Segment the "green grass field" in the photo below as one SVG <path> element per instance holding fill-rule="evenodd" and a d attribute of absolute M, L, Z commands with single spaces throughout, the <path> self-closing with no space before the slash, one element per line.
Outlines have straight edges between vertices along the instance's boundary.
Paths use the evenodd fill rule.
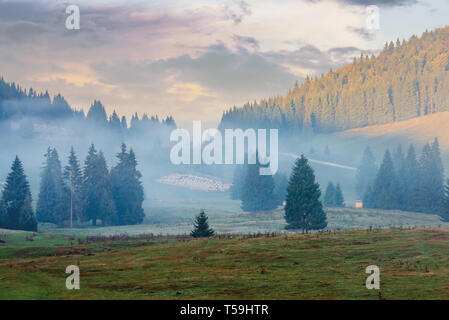
<path fill-rule="evenodd" d="M 272 237 L 244 238 L 238 235 L 228 239 L 205 239 L 193 240 L 171 236 L 152 239 L 139 239 L 78 244 L 77 237 L 38 233 L 33 241 L 24 241 L 29 233 L 0 230 L 5 243 L 0 244 L 0 299 L 380 299 L 449 299 L 449 228 L 391 228 L 389 229 L 353 230 L 308 234 L 291 234 Z M 65 268 L 72 264 L 79 265 L 81 274 L 81 289 L 69 291 L 65 286 Z M 368 290 L 365 286 L 365 267 L 375 264 L 381 269 L 381 290 Z"/>
<path fill-rule="evenodd" d="M 345 208 L 326 208 L 328 223 L 328 229 L 332 230 L 355 229 L 366 229 L 370 227 L 388 228 L 391 227 L 432 227 L 449 226 L 449 223 L 442 223 L 437 215 L 424 214 L 408 212 L 363 209 Z M 200 211 L 196 208 L 187 208 L 189 218 L 172 217 L 172 219 L 167 219 L 159 218 L 164 222 L 130 226 L 64 229 L 57 228 L 47 225 L 41 225 L 39 230 L 43 232 L 56 233 L 60 233 L 70 235 L 109 235 L 125 233 L 132 235 L 147 233 L 151 233 L 157 235 L 172 235 L 187 234 L 191 231 L 193 217 Z M 232 233 L 236 234 L 243 233 L 272 232 L 284 232 L 285 224 L 284 211 L 280 209 L 275 211 L 252 213 L 222 214 L 213 214 L 213 210 L 207 212 L 210 217 L 210 224 L 218 233 Z M 162 211 L 158 216 L 164 216 Z"/>

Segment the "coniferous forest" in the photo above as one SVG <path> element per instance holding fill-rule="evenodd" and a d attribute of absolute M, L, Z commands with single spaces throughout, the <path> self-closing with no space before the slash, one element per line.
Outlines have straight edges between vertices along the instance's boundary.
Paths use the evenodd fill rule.
<path fill-rule="evenodd" d="M 126 144 L 121 144 L 121 149 L 117 156 L 117 164 L 109 170 L 102 152 L 97 150 L 92 143 L 82 169 L 74 149 L 71 149 L 68 163 L 63 169 L 59 158 L 57 150 L 49 147 L 44 156 L 45 160 L 41 175 L 40 189 L 35 214 L 31 204 L 31 194 L 22 163 L 17 156 L 14 161 L 4 189 L 0 204 L 0 228 L 37 231 L 37 222 L 54 224 L 64 227 L 80 226 L 84 223 L 95 225 L 99 223 L 104 226 L 141 224 L 145 215 L 142 206 L 144 199 L 144 191 L 141 180 L 142 175 L 137 168 L 137 158 L 132 148 L 128 152 Z"/>
<path fill-rule="evenodd" d="M 386 150 L 382 161 L 375 175 L 373 175 L 373 158 L 365 155 L 370 151 L 365 151 L 363 162 L 359 168 L 358 173 L 358 186 L 366 185 L 365 189 L 360 191 L 364 194 L 364 205 L 369 208 L 386 209 L 395 209 L 409 211 L 432 213 L 444 214 L 443 204 L 445 199 L 444 186 L 444 168 L 442 163 L 439 143 L 436 137 L 433 143 L 424 145 L 420 156 L 417 156 L 414 146 L 410 145 L 405 153 L 400 144 L 393 152 Z"/>
<path fill-rule="evenodd" d="M 2 77 L 0 80 L 0 125 L 2 130 L 7 130 L 9 122 L 27 119 L 28 123 L 23 124 L 23 130 L 28 129 L 27 135 L 33 135 L 33 128 L 26 128 L 26 124 L 30 124 L 34 121 L 50 124 L 55 124 L 61 121 L 66 121 L 70 120 L 74 122 L 76 126 L 81 127 L 89 126 L 98 131 L 106 131 L 110 134 L 118 133 L 141 134 L 149 130 L 155 130 L 165 126 L 170 128 L 177 127 L 173 116 L 168 116 L 164 119 L 159 119 L 158 115 L 149 117 L 146 113 L 139 117 L 136 113 L 129 119 L 124 116 L 120 117 L 114 110 L 110 116 L 108 116 L 105 108 L 100 101 L 94 101 L 85 116 L 84 111 L 73 109 L 59 93 L 52 98 L 48 92 L 42 93 L 37 93 L 31 88 L 27 91 L 14 83 L 8 83 Z"/>
<path fill-rule="evenodd" d="M 449 27 L 424 32 L 420 37 L 414 35 L 408 39 L 398 39 L 385 44 L 384 49 L 377 55 L 361 55 L 350 64 L 317 77 L 307 77 L 303 85 L 297 84 L 283 96 L 272 97 L 246 104 L 240 108 L 235 107 L 224 112 L 220 125 L 221 129 L 239 127 L 281 128 L 284 133 L 319 132 L 331 132 L 363 127 L 368 125 L 389 123 L 449 110 L 449 58 L 447 52 L 447 40 L 449 36 Z"/>

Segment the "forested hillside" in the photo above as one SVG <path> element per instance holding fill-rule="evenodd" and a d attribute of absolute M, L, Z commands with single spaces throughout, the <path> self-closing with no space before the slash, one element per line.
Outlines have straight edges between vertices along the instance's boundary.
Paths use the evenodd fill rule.
<path fill-rule="evenodd" d="M 38 94 L 31 88 L 27 91 L 14 83 L 8 83 L 2 77 L 0 80 L 0 121 L 2 120 L 15 119 L 25 117 L 37 117 L 47 119 L 46 120 L 75 115 L 82 115 L 82 112 L 76 111 L 72 109 L 61 95 L 56 95 L 52 102 L 48 92 Z"/>
<path fill-rule="evenodd" d="M 124 115 L 120 118 L 115 111 L 109 116 L 108 116 L 104 107 L 100 101 L 94 101 L 85 117 L 83 111 L 73 109 L 59 93 L 52 100 L 48 92 L 42 93 L 38 93 L 31 88 L 27 91 L 14 83 L 9 83 L 0 77 L 0 128 L 6 124 L 7 129 L 11 121 L 16 123 L 19 129 L 23 126 L 27 133 L 32 135 L 32 124 L 38 123 L 46 125 L 61 120 L 75 120 L 72 124 L 80 129 L 86 126 L 97 129 L 107 129 L 107 133 L 123 133 L 127 132 L 139 134 L 164 127 L 172 127 L 176 126 L 175 122 L 172 115 L 160 120 L 158 116 L 149 117 L 146 113 L 140 117 L 136 114 L 133 115 L 129 122 Z"/>
<path fill-rule="evenodd" d="M 297 84 L 284 96 L 274 97 L 247 104 L 240 108 L 235 107 L 223 113 L 220 128 L 243 127 L 274 127 L 291 130 L 295 132 L 311 131 L 316 132 L 329 132 L 361 127 L 368 125 L 389 123 L 449 110 L 449 27 L 423 32 L 422 37 L 412 36 L 411 39 L 387 43 L 378 56 L 362 56 L 351 63 L 335 71 L 331 70 L 326 74 L 312 79 L 308 77 L 301 86 Z"/>

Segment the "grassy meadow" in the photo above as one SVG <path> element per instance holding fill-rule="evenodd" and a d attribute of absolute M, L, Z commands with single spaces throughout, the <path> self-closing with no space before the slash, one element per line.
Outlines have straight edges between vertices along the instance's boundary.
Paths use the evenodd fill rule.
<path fill-rule="evenodd" d="M 449 226 L 449 223 L 442 223 L 437 215 L 424 214 L 411 212 L 347 208 L 326 208 L 328 223 L 328 230 L 356 229 L 402 227 L 436 227 Z M 159 219 L 146 224 L 131 226 L 97 227 L 66 229 L 56 228 L 51 225 L 41 224 L 38 231 L 52 233 L 60 233 L 70 235 L 106 235 L 123 234 L 136 235 L 146 233 L 157 235 L 170 235 L 189 234 L 192 228 L 192 219 L 199 211 L 198 207 L 187 208 L 182 209 L 176 208 L 150 208 L 149 212 L 156 212 Z M 244 213 L 226 214 L 212 209 L 208 212 L 210 225 L 219 233 L 245 234 L 263 232 L 284 232 L 285 222 L 283 209 L 272 211 L 252 213 Z M 176 216 L 170 215 L 162 218 L 167 212 L 176 212 L 176 210 L 183 211 L 185 216 Z"/>
<path fill-rule="evenodd" d="M 439 216 L 418 213 L 347 208 L 326 208 L 329 229 L 324 232 L 305 234 L 286 232 L 282 209 L 268 212 L 231 214 L 234 203 L 229 203 L 210 217 L 210 224 L 220 236 L 209 239 L 193 239 L 186 236 L 192 228 L 191 216 L 196 213 L 198 204 L 187 205 L 182 209 L 183 215 L 176 215 L 176 209 L 164 204 L 151 209 L 154 216 L 164 217 L 159 222 L 147 216 L 147 224 L 132 226 L 62 229 L 46 224 L 39 225 L 39 233 L 0 230 L 0 299 L 380 299 L 449 299 L 449 259 L 449 224 L 440 222 Z M 79 266 L 81 274 L 81 289 L 69 291 L 65 286 L 65 268 L 72 264 Z M 381 268 L 381 290 L 367 290 L 364 285 L 366 277 L 365 268 L 373 264 Z M 175 214 L 164 216 L 164 212 L 174 212 Z"/>
<path fill-rule="evenodd" d="M 76 237 L 38 233 L 31 242 L 24 239 L 31 233 L 0 230 L 4 243 L 0 244 L 0 299 L 380 299 L 449 299 L 449 228 L 391 228 L 389 229 L 353 230 L 307 234 L 292 234 L 252 237 L 236 235 L 232 237 L 193 240 L 174 236 L 114 241 L 102 241 L 79 244 Z M 72 264 L 79 265 L 81 274 L 81 289 L 69 291 L 65 287 L 65 268 Z M 381 271 L 381 290 L 367 290 L 365 286 L 365 268 L 373 264 L 379 266 Z"/>

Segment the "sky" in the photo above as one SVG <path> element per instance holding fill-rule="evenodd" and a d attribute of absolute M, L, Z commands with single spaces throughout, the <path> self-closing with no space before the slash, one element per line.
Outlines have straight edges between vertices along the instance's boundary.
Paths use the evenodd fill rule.
<path fill-rule="evenodd" d="M 164 116 L 173 115 L 177 123 L 186 124 L 196 120 L 217 125 L 224 110 L 248 102 L 286 93 L 297 80 L 300 84 L 307 75 L 314 76 L 338 68 L 361 54 L 376 54 L 389 41 L 419 35 L 424 31 L 446 26 L 449 9 L 449 0 L 437 0 L 219 0 L 105 1 L 16 0 L 10 1 L 0 0 L 0 74 L 6 81 L 19 83 L 22 87 L 49 92 L 51 96 L 61 93 L 73 108 L 87 110 L 95 99 L 101 100 L 110 114 L 114 110 L 129 117 L 133 113 Z M 76 4 L 80 10 L 80 30 L 66 29 L 66 7 Z M 378 6 L 379 28 L 372 26 L 373 12 L 368 5 Z"/>

